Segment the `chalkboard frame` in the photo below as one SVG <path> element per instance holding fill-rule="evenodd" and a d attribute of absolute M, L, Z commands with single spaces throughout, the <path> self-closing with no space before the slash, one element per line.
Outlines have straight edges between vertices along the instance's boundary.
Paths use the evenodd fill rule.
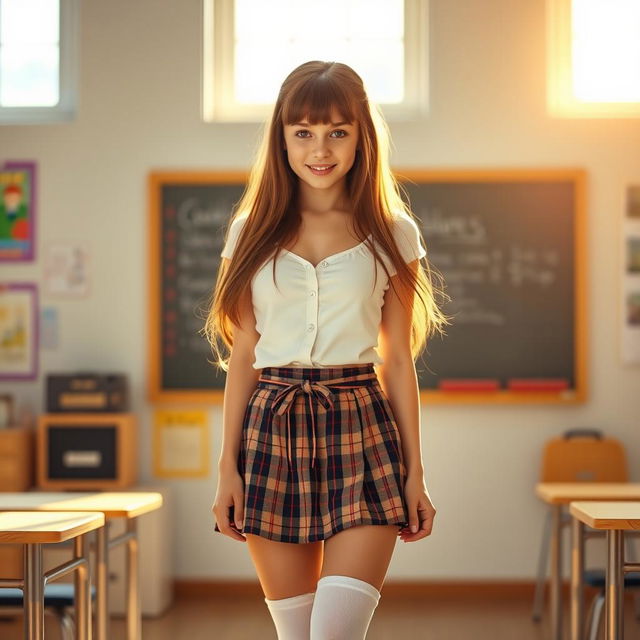
<path fill-rule="evenodd" d="M 161 317 L 162 307 L 160 296 L 161 286 L 161 248 L 159 243 L 162 221 L 162 191 L 164 187 L 187 185 L 244 185 L 248 178 L 248 172 L 240 170 L 165 171 L 160 170 L 149 172 L 147 183 L 148 195 L 148 257 L 149 289 L 148 293 L 149 311 L 147 326 L 147 343 L 148 359 L 147 386 L 148 398 L 152 403 L 179 404 L 186 406 L 205 403 L 212 404 L 222 404 L 225 389 L 214 388 L 208 389 L 185 389 L 165 388 L 162 383 L 163 377 L 161 349 L 161 324 L 157 319 Z M 213 359 L 212 352 L 209 359 Z"/>
<path fill-rule="evenodd" d="M 487 182 L 491 183 L 530 182 L 572 182 L 574 190 L 573 233 L 574 269 L 573 293 L 574 297 L 574 388 L 560 391 L 517 391 L 511 390 L 479 391 L 452 391 L 420 389 L 420 401 L 430 405 L 469 404 L 556 404 L 571 405 L 585 402 L 587 398 L 587 257 L 586 234 L 586 171 L 578 168 L 544 169 L 433 169 L 398 168 L 393 171 L 400 183 L 410 182 L 417 185 L 430 182 L 451 183 Z M 175 185 L 236 185 L 246 183 L 248 172 L 240 170 L 221 171 L 152 171 L 148 177 L 148 212 L 149 232 L 148 237 L 149 279 L 148 358 L 148 395 L 151 402 L 177 404 L 222 403 L 225 389 L 171 389 L 162 387 L 162 359 L 159 351 L 161 326 L 158 320 L 161 313 L 160 287 L 161 283 L 161 248 L 158 241 L 161 231 L 161 195 L 163 187 Z"/>
<path fill-rule="evenodd" d="M 547 183 L 568 182 L 572 184 L 574 196 L 573 223 L 573 241 L 574 269 L 573 288 L 574 318 L 573 328 L 574 346 L 573 369 L 575 384 L 572 388 L 557 391 L 535 390 L 520 391 L 505 389 L 486 391 L 448 391 L 420 388 L 421 401 L 430 405 L 474 404 L 479 405 L 550 404 L 573 405 L 583 403 L 588 399 L 587 368 L 588 357 L 587 352 L 588 329 L 587 316 L 587 205 L 586 197 L 587 175 L 583 168 L 541 168 L 431 169 L 395 168 L 394 174 L 401 185 L 407 183 L 419 184 L 432 183 L 491 183 L 498 184 L 518 182 L 530 183 L 535 182 Z"/>

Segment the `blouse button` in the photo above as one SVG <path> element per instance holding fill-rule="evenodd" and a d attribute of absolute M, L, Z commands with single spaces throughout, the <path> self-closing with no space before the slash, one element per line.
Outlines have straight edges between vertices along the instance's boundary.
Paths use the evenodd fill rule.
<path fill-rule="evenodd" d="M 310 332 L 314 330 L 315 326 L 314 324 L 309 324 L 308 327 L 308 331 Z"/>
<path fill-rule="evenodd" d="M 323 261 L 322 264 L 323 268 L 324 267 L 328 266 L 328 262 L 327 261 Z"/>
<path fill-rule="evenodd" d="M 311 297 L 315 296 L 315 291 L 310 291 L 309 294 L 310 292 L 310 296 L 313 296 Z"/>

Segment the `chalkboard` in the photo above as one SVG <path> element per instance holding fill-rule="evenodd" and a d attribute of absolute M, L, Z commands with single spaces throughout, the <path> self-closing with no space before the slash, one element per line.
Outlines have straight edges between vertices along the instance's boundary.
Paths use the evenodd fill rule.
<path fill-rule="evenodd" d="M 584 282 L 584 175 L 581 170 L 559 171 L 429 172 L 396 172 L 413 211 L 421 223 L 430 263 L 442 274 L 450 300 L 443 309 L 453 318 L 445 339 L 432 338 L 416 364 L 420 387 L 430 392 L 424 395 L 434 401 L 547 402 L 579 402 L 585 399 Z"/>
<path fill-rule="evenodd" d="M 149 395 L 153 401 L 180 402 L 205 402 L 221 400 L 226 377 L 225 373 L 212 365 L 213 355 L 209 343 L 201 333 L 220 263 L 225 231 L 232 211 L 242 194 L 248 175 L 243 172 L 228 172 L 174 173 L 154 172 L 149 176 L 150 268 L 149 378 Z"/>
<path fill-rule="evenodd" d="M 427 402 L 509 403 L 514 402 L 580 402 L 586 398 L 584 207 L 584 173 L 580 170 L 510 171 L 426 171 L 402 170 L 395 171 L 423 231 L 430 263 L 442 274 L 450 300 L 443 310 L 453 318 L 445 338 L 433 337 L 416 363 L 421 396 Z M 213 359 L 208 343 L 200 333 L 219 264 L 228 218 L 243 193 L 247 172 L 153 172 L 149 178 L 150 260 L 149 382 L 151 400 L 173 402 L 221 401 L 226 376 L 207 361 Z"/>

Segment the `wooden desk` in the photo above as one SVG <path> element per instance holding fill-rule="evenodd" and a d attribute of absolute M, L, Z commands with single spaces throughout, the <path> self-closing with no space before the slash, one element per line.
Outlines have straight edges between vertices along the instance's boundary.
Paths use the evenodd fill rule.
<path fill-rule="evenodd" d="M 108 586 L 108 558 L 109 550 L 120 544 L 126 543 L 127 555 L 126 571 L 127 575 L 127 612 L 127 640 L 141 640 L 141 632 L 137 525 L 136 518 L 162 506 L 162 494 L 155 492 L 101 492 L 95 493 L 59 492 L 28 492 L 24 493 L 0 493 L 0 511 L 8 510 L 17 511 L 23 510 L 38 511 L 94 511 L 103 513 L 107 523 L 105 527 L 97 530 L 96 551 L 96 640 L 110 640 L 109 631 Z M 109 541 L 108 524 L 112 518 L 126 518 L 126 533 Z"/>
<path fill-rule="evenodd" d="M 92 530 L 104 530 L 105 518 L 103 514 L 95 512 L 70 512 L 58 511 L 54 513 L 32 512 L 10 512 L 0 513 L 0 543 L 24 544 L 24 577 L 20 580 L 0 580 L 0 587 L 16 587 L 23 590 L 24 627 L 24 637 L 30 640 L 44 640 L 44 587 L 47 582 L 63 576 L 72 571 L 76 571 L 75 580 L 75 599 L 77 634 L 78 640 L 91 640 L 91 607 L 88 552 L 84 535 Z M 74 556 L 73 560 L 44 573 L 42 562 L 42 544 L 65 542 L 63 541 L 74 539 Z"/>
<path fill-rule="evenodd" d="M 640 501 L 630 502 L 589 502 L 583 501 L 570 503 L 570 513 L 574 518 L 574 522 L 587 525 L 597 530 L 605 530 L 607 538 L 606 598 L 605 610 L 606 614 L 605 631 L 605 640 L 624 640 L 623 622 L 624 582 L 624 572 L 640 571 L 640 563 L 625 563 L 624 554 L 624 530 L 640 530 Z"/>
<path fill-rule="evenodd" d="M 562 577 L 562 508 L 574 501 L 619 501 L 640 500 L 640 483 L 537 483 L 535 490 L 536 495 L 547 504 L 552 513 L 550 594 L 551 614 L 551 640 L 562 640 L 562 593 L 561 589 Z M 584 611 L 582 579 L 582 573 L 584 565 L 584 552 L 583 535 L 580 535 L 581 542 L 575 545 L 577 557 L 572 565 L 577 573 L 572 572 L 571 600 L 572 604 L 571 616 L 572 640 L 580 638 L 584 623 Z M 575 533 L 584 534 L 583 528 Z"/>

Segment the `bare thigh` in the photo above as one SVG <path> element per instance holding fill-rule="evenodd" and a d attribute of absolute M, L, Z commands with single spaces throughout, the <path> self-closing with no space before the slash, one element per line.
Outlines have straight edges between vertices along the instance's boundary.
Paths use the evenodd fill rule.
<path fill-rule="evenodd" d="M 253 534 L 246 533 L 246 538 L 248 547 L 262 588 L 266 598 L 271 599 L 281 599 L 315 591 L 321 570 L 323 554 L 323 541 L 301 544 L 275 541 Z"/>
<path fill-rule="evenodd" d="M 324 553 L 323 564 L 320 577 L 331 575 L 344 575 L 366 581 L 380 591 L 383 584 L 398 536 L 398 525 L 358 525 L 343 530 L 335 534 L 324 541 Z"/>

